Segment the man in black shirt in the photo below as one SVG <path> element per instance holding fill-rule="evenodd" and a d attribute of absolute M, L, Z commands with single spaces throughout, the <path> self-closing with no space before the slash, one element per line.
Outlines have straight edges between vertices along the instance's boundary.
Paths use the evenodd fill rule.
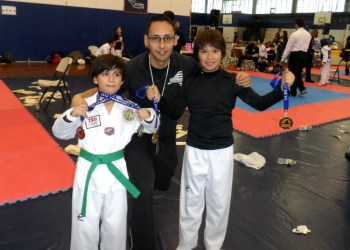
<path fill-rule="evenodd" d="M 177 110 L 174 115 L 169 115 L 161 110 L 157 144 L 152 144 L 152 135 L 145 134 L 141 137 L 134 135 L 131 141 L 125 149 L 125 157 L 130 179 L 141 192 L 140 196 L 136 199 L 131 199 L 130 213 L 131 241 L 132 249 L 141 250 L 155 250 L 155 237 L 153 225 L 153 193 L 154 189 L 165 190 L 169 188 L 171 178 L 174 174 L 174 170 L 177 164 L 176 139 L 176 128 L 177 120 L 183 112 L 183 110 Z M 170 19 L 164 15 L 157 15 L 150 18 L 144 38 L 145 46 L 148 50 L 127 62 L 125 66 L 124 90 L 128 92 L 130 100 L 137 103 L 142 107 L 152 107 L 152 102 L 142 98 L 136 94 L 137 90 L 147 85 L 156 85 L 166 99 L 170 102 L 176 102 L 179 98 L 184 80 L 199 71 L 199 67 L 196 61 L 191 57 L 184 56 L 177 53 L 172 53 L 175 42 L 175 32 L 174 27 Z M 250 79 L 247 73 L 242 73 L 236 77 L 240 85 L 246 86 L 250 86 Z M 83 101 L 80 97 L 90 96 L 92 92 L 73 97 L 72 107 Z"/>
<path fill-rule="evenodd" d="M 318 36 L 318 31 L 315 29 L 314 29 L 310 31 L 311 38 L 307 52 L 307 58 L 305 66 L 306 70 L 306 74 L 305 81 L 308 82 L 314 83 L 314 82 L 311 78 L 311 69 L 313 66 L 313 60 L 315 49 L 315 40 Z"/>
<path fill-rule="evenodd" d="M 174 51 L 180 52 L 182 47 L 186 45 L 186 42 L 184 34 L 180 28 L 180 21 L 175 21 L 175 31 L 177 38 L 178 36 L 177 43 L 174 47 Z"/>

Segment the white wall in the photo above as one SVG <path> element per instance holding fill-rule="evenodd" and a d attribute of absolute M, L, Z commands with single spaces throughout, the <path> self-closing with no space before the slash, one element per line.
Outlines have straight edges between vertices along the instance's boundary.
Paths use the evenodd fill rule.
<path fill-rule="evenodd" d="M 108 9 L 113 10 L 117 10 L 122 11 L 124 8 L 124 0 L 11 0 L 17 2 L 21 2 L 37 4 L 46 4 L 53 5 L 68 6 L 88 8 Z M 177 15 L 186 16 L 190 16 L 191 6 L 191 0 L 148 0 L 148 13 L 162 13 L 167 10 L 171 10 Z M 11 1 L 9 0 L 3 0 L 2 2 Z"/>

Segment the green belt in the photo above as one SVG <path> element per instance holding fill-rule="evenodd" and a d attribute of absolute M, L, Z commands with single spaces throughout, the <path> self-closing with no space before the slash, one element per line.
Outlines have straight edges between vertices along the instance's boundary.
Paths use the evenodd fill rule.
<path fill-rule="evenodd" d="M 80 213 L 79 217 L 85 217 L 86 215 L 87 194 L 88 188 L 90 181 L 92 175 L 97 166 L 101 164 L 106 164 L 109 170 L 116 178 L 130 193 L 135 199 L 140 195 L 140 191 L 130 182 L 116 166 L 111 163 L 124 157 L 124 150 L 119 150 L 119 151 L 104 155 L 95 155 L 81 148 L 79 156 L 92 163 L 88 171 L 85 184 L 84 191 L 83 201 L 81 215 Z"/>

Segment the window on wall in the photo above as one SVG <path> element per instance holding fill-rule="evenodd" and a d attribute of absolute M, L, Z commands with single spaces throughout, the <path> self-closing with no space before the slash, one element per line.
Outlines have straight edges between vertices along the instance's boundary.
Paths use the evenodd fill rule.
<path fill-rule="evenodd" d="M 192 0 L 192 3 L 191 12 L 196 13 L 206 13 L 205 9 L 206 3 L 207 0 Z"/>
<path fill-rule="evenodd" d="M 325 12 L 329 11 L 334 12 L 344 12 L 345 4 L 345 0 L 318 0 L 316 5 L 315 1 L 306 0 L 298 0 L 297 3 L 296 13 L 306 13 L 321 12 Z"/>
<path fill-rule="evenodd" d="M 222 5 L 221 12 L 224 13 L 231 13 L 232 11 L 236 11 L 235 12 L 239 11 L 242 13 L 248 14 L 252 14 L 253 4 L 253 0 L 222 0 Z"/>
<path fill-rule="evenodd" d="M 222 0 L 208 0 L 207 8 L 206 13 L 210 13 L 212 9 L 216 9 L 221 10 L 222 2 Z"/>
<path fill-rule="evenodd" d="M 256 6 L 255 10 L 256 14 L 267 14 L 274 13 L 278 14 L 285 13 L 292 13 L 292 8 L 293 0 L 229 0 L 192 0 L 192 12 L 199 13 L 209 13 L 213 9 L 217 9 L 221 10 L 221 13 L 229 13 L 239 11 L 246 14 L 252 14 L 253 8 L 253 1 L 256 2 Z M 335 12 L 344 12 L 345 8 L 345 0 L 318 0 L 317 2 L 308 0 L 295 0 L 293 1 L 297 1 L 296 13 L 328 12 L 328 11 Z"/>
<path fill-rule="evenodd" d="M 285 1 L 277 0 L 257 0 L 256 9 L 256 14 L 267 14 L 274 13 L 278 14 L 283 13 L 291 13 L 292 11 L 292 6 L 293 0 L 283 0 Z"/>

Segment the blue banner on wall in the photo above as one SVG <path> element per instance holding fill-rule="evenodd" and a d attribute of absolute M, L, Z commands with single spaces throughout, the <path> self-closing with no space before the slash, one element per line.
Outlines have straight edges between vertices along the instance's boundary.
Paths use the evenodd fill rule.
<path fill-rule="evenodd" d="M 130 13 L 138 13 L 143 14 L 147 13 L 147 0 L 125 0 L 124 3 L 124 11 Z"/>

